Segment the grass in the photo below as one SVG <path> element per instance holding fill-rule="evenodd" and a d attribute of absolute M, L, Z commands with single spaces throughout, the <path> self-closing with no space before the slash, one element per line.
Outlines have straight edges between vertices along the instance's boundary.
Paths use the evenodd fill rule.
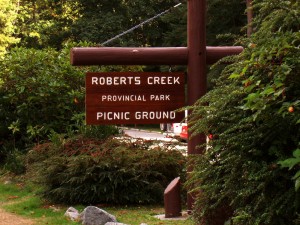
<path fill-rule="evenodd" d="M 75 225 L 80 223 L 67 220 L 64 214 L 69 206 L 56 205 L 50 204 L 42 200 L 34 191 L 36 187 L 32 186 L 28 186 L 20 182 L 4 182 L 5 178 L 1 177 L 0 180 L 0 207 L 9 212 L 12 212 L 24 217 L 34 219 L 37 225 L 66 225 L 71 224 Z M 184 221 L 162 221 L 154 217 L 156 215 L 163 214 L 164 210 L 163 206 L 156 205 L 156 206 L 118 207 L 110 206 L 98 207 L 116 216 L 118 222 L 124 223 L 130 225 L 139 225 L 144 222 L 148 225 L 190 225 L 194 224 L 190 218 Z M 81 212 L 85 206 L 72 206 Z"/>

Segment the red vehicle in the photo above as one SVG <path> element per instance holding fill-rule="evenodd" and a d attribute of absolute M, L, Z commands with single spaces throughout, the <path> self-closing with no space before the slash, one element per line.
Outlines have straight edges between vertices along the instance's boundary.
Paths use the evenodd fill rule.
<path fill-rule="evenodd" d="M 180 135 L 181 140 L 188 141 L 188 128 L 187 123 L 183 123 L 185 124 L 182 124 L 182 129 Z M 208 134 L 210 135 L 206 136 L 206 149 L 209 149 L 211 147 L 209 143 L 214 137 L 214 135 L 212 134 Z"/>
<path fill-rule="evenodd" d="M 183 123 L 182 126 L 180 136 L 181 139 L 187 141 L 188 139 L 188 128 L 187 123 Z"/>

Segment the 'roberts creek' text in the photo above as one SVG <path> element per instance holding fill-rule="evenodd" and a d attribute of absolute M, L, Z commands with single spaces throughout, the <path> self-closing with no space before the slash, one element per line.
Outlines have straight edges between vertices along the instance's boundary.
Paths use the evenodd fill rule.
<path fill-rule="evenodd" d="M 102 86 L 107 85 L 141 85 L 143 80 L 141 77 L 137 76 L 118 76 L 114 77 L 92 77 L 91 80 L 91 84 L 94 85 L 98 85 Z M 148 76 L 146 80 L 146 84 L 149 85 L 179 85 L 180 83 L 180 77 L 176 76 Z"/>

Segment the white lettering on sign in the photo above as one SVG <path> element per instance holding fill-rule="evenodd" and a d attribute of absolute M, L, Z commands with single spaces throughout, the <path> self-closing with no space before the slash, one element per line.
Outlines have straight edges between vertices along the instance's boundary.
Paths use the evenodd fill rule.
<path fill-rule="evenodd" d="M 151 112 L 143 111 L 139 111 L 134 113 L 134 119 L 139 120 L 151 120 L 170 119 L 175 119 L 176 117 L 176 113 L 173 111 L 149 111 Z M 96 117 L 97 115 L 97 120 L 105 120 L 109 121 L 118 120 L 130 120 L 130 112 L 97 112 Z"/>
<path fill-rule="evenodd" d="M 87 74 L 86 79 L 86 117 L 87 124 L 134 124 L 170 122 L 177 122 L 183 119 L 183 114 L 175 112 L 177 109 L 183 107 L 185 103 L 185 95 L 184 91 L 185 79 L 184 73 L 171 73 L 167 72 L 163 73 L 149 72 L 142 73 L 136 72 L 107 72 L 96 73 L 92 72 Z"/>
<path fill-rule="evenodd" d="M 179 82 L 180 77 L 171 77 L 157 76 L 155 77 L 148 77 L 147 82 L 147 84 L 152 85 L 169 85 L 180 84 L 180 80 Z"/>
<path fill-rule="evenodd" d="M 91 82 L 92 85 L 128 85 L 140 85 L 141 83 L 141 78 L 139 77 L 132 77 L 129 76 L 125 77 L 92 77 Z"/>
<path fill-rule="evenodd" d="M 170 101 L 170 95 L 150 95 L 150 100 L 153 101 Z"/>
<path fill-rule="evenodd" d="M 101 101 L 104 102 L 116 102 L 123 101 L 128 102 L 133 101 L 131 102 L 138 101 L 146 101 L 146 99 L 144 95 L 102 95 L 101 97 Z"/>
<path fill-rule="evenodd" d="M 130 112 L 97 112 L 97 120 L 130 120 Z"/>
<path fill-rule="evenodd" d="M 114 77 L 97 77 L 93 76 L 92 78 L 91 76 L 91 84 L 94 85 L 102 85 L 100 86 L 109 85 L 117 85 L 115 86 L 122 85 L 141 85 L 141 77 L 136 76 L 136 77 L 129 76 L 119 77 L 118 76 Z M 151 76 L 147 78 L 147 84 L 150 85 L 176 85 L 176 84 L 180 85 L 180 77 L 166 76 Z"/>
<path fill-rule="evenodd" d="M 152 111 L 148 112 L 135 112 L 135 119 L 139 120 L 150 119 L 175 119 L 176 115 L 174 111 Z"/>
<path fill-rule="evenodd" d="M 171 101 L 171 95 L 150 95 L 146 97 L 145 95 L 102 95 L 101 97 L 101 101 L 104 102 L 146 102 L 147 100 L 154 101 Z"/>

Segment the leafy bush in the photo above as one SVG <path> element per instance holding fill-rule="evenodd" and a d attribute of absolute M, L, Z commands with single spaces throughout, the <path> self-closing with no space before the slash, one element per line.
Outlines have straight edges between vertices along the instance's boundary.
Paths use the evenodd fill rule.
<path fill-rule="evenodd" d="M 80 137 L 66 140 L 61 145 L 57 144 L 47 143 L 37 146 L 29 152 L 27 158 L 30 171 L 38 172 L 35 176 L 39 177 L 38 180 L 44 187 L 43 196 L 53 202 L 68 203 L 72 204 L 79 203 L 91 204 L 100 203 L 135 204 L 161 202 L 163 197 L 163 191 L 172 179 L 181 175 L 185 163 L 185 159 L 179 151 L 173 150 L 165 150 L 158 147 L 153 149 L 149 149 L 152 142 L 134 141 L 123 141 L 115 139 L 102 140 Z"/>
<path fill-rule="evenodd" d="M 84 78 L 83 74 L 77 69 L 71 67 L 65 51 L 58 52 L 52 49 L 39 50 L 18 48 L 11 51 L 0 65 L 0 76 L 3 82 L 0 86 L 0 121 L 0 130 L 4 142 L 15 139 L 15 147 L 24 146 L 24 143 L 37 142 L 46 138 L 51 130 L 65 132 L 69 125 L 73 114 L 84 110 L 84 96 L 83 92 Z"/>
<path fill-rule="evenodd" d="M 53 49 L 45 49 L 41 50 L 20 48 L 16 48 L 7 53 L 4 60 L 0 62 L 0 164 L 10 152 L 25 152 L 27 147 L 31 145 L 48 139 L 48 135 L 52 132 L 59 133 L 66 133 L 70 135 L 75 132 L 91 136 L 96 135 L 109 135 L 115 132 L 115 128 L 100 130 L 101 127 L 96 128 L 86 127 L 84 123 L 85 118 L 84 109 L 84 75 L 86 71 L 107 71 L 116 70 L 121 71 L 125 70 L 136 71 L 141 71 L 141 67 L 128 66 L 110 67 L 75 67 L 70 65 L 70 49 L 74 43 L 66 45 L 64 49 L 57 51 Z M 79 43 L 78 46 L 90 46 L 90 43 Z"/>
<path fill-rule="evenodd" d="M 299 3 L 295 1 L 285 1 L 255 1 L 254 7 L 258 11 L 255 22 L 256 32 L 250 39 L 248 46 L 242 54 L 236 58 L 236 62 L 225 69 L 216 81 L 216 87 L 195 104 L 190 124 L 194 133 L 201 133 L 212 134 L 214 138 L 209 142 L 207 152 L 197 159 L 193 159 L 196 164 L 189 183 L 197 192 L 202 190 L 204 194 L 197 198 L 196 204 L 195 217 L 198 222 L 205 220 L 207 224 L 212 224 L 221 209 L 226 209 L 227 218 L 235 225 L 275 225 L 298 224 L 299 218 L 300 194 L 296 192 L 294 180 L 298 178 L 299 174 L 298 151 L 300 143 L 300 101 L 300 62 Z M 280 167 L 279 162 L 283 165 L 292 168 L 289 170 Z M 295 158 L 291 160 L 293 153 Z"/>
<path fill-rule="evenodd" d="M 72 118 L 73 123 L 72 127 L 70 136 L 76 135 L 76 133 L 81 135 L 84 137 L 88 138 L 105 139 L 112 135 L 115 135 L 120 133 L 120 131 L 118 127 L 111 125 L 104 125 L 100 126 L 96 125 L 86 125 L 85 122 L 85 113 L 81 113 L 79 114 L 75 114 Z M 55 134 L 55 131 L 51 133 Z"/>

